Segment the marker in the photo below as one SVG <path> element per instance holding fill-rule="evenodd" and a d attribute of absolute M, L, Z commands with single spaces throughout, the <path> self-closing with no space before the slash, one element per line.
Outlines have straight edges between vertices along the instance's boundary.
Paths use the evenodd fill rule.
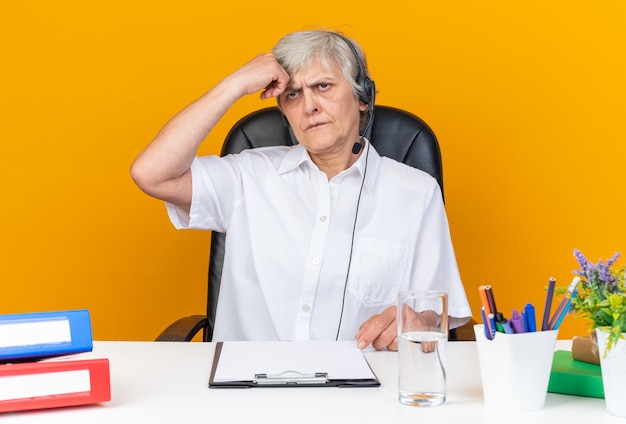
<path fill-rule="evenodd" d="M 521 317 L 516 309 L 515 308 L 512 312 L 512 316 L 509 322 L 515 334 L 516 333 L 524 333 L 524 327 L 522 317 Z"/>
<path fill-rule="evenodd" d="M 505 333 L 510 334 L 514 333 L 512 328 L 508 320 L 504 317 L 502 313 L 497 313 L 496 316 L 496 324 L 498 328 L 498 330 Z"/>
<path fill-rule="evenodd" d="M 549 323 L 550 317 L 551 307 L 556 281 L 552 276 L 549 280 L 547 291 L 546 299 L 542 324 L 541 330 L 546 331 L 550 329 Z"/>
<path fill-rule="evenodd" d="M 525 307 L 525 312 L 526 326 L 527 332 L 536 332 L 536 323 L 535 310 L 533 305 L 529 303 Z"/>
<path fill-rule="evenodd" d="M 513 334 L 514 332 L 511 326 L 510 322 L 505 320 L 502 324 L 503 328 L 504 328 L 504 332 L 508 334 Z"/>

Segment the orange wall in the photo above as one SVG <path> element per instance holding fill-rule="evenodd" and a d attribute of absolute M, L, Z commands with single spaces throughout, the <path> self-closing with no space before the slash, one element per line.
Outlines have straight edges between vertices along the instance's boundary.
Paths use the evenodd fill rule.
<path fill-rule="evenodd" d="M 379 91 L 378 103 L 407 108 L 428 121 L 440 139 L 444 157 L 447 207 L 461 271 L 475 314 L 479 312 L 478 285 L 493 284 L 500 309 L 509 310 L 531 301 L 541 305 L 544 286 L 551 275 L 565 285 L 576 265 L 571 252 L 578 247 L 595 261 L 626 247 L 625 207 L 626 95 L 624 46 L 626 42 L 626 7 L 624 2 L 509 1 L 449 2 L 402 1 L 366 8 L 361 1 L 321 1 L 308 5 L 257 2 L 163 1 L 52 2 L 28 0 L 6 4 L 0 16 L 0 68 L 2 223 L 0 312 L 17 312 L 71 308 L 91 309 L 95 339 L 152 340 L 173 318 L 204 309 L 209 233 L 177 231 L 170 226 L 162 204 L 142 194 L 131 182 L 127 171 L 135 155 L 147 144 L 168 118 L 256 53 L 269 50 L 283 33 L 315 25 L 340 27 L 363 44 Z M 225 118 L 203 147 L 203 153 L 217 152 L 228 127 L 243 114 L 265 105 L 254 96 L 241 101 Z M 586 332 L 586 323 L 569 317 L 562 327 L 561 338 Z"/>

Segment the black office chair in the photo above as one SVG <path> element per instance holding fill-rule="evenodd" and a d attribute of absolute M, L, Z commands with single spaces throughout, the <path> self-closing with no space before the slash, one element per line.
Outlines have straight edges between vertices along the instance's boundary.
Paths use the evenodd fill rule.
<path fill-rule="evenodd" d="M 376 106 L 370 139 L 372 144 L 381 155 L 391 158 L 427 172 L 437 180 L 443 194 L 443 179 L 441 155 L 437 139 L 428 125 L 415 115 L 399 109 L 385 106 Z M 227 136 L 221 152 L 222 156 L 240 152 L 245 149 L 276 145 L 293 145 L 297 143 L 289 128 L 284 125 L 280 111 L 275 107 L 270 107 L 249 114 L 236 123 Z M 158 336 L 157 341 L 190 341 L 202 329 L 204 341 L 212 341 L 225 249 L 225 233 L 212 232 L 209 264 L 207 315 L 194 315 L 182 318 L 174 322 Z M 459 340 L 456 330 L 450 330 L 450 340 Z"/>

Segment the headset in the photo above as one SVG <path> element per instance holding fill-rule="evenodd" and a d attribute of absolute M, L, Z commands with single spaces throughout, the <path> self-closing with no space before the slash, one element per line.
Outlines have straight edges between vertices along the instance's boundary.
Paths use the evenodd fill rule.
<path fill-rule="evenodd" d="M 366 73 L 364 63 L 363 63 L 356 47 L 352 41 L 346 37 L 338 33 L 331 33 L 342 39 L 350 48 L 357 62 L 358 70 L 355 80 L 357 84 L 361 87 L 361 91 L 358 93 L 359 101 L 365 104 L 368 104 L 368 115 L 366 124 L 360 133 L 358 139 L 353 146 L 352 150 L 353 154 L 358 154 L 362 148 L 363 137 L 369 137 L 369 132 L 374 119 L 375 101 L 376 92 L 375 83 Z"/>

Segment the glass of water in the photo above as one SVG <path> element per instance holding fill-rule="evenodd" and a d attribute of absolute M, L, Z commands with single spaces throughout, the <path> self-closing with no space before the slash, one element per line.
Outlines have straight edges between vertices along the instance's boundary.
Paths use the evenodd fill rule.
<path fill-rule="evenodd" d="M 448 303 L 447 293 L 434 291 L 401 291 L 398 296 L 398 351 L 399 373 L 399 401 L 404 404 L 418 406 L 435 406 L 442 405 L 446 399 L 446 358 L 448 338 Z"/>

